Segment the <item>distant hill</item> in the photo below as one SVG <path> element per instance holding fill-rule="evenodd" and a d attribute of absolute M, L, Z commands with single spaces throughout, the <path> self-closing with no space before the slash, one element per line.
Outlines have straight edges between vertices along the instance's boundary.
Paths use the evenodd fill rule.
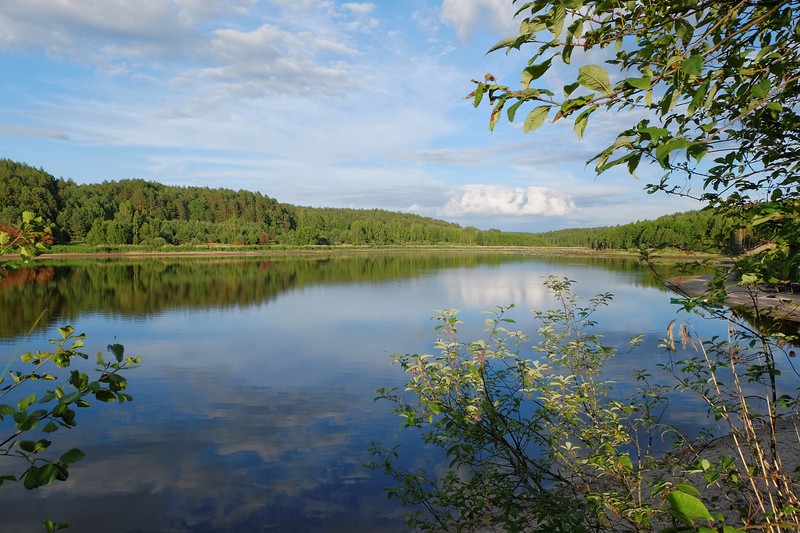
<path fill-rule="evenodd" d="M 25 209 L 42 215 L 52 228 L 56 242 L 87 242 L 91 244 L 139 244 L 152 246 L 212 243 L 250 245 L 276 243 L 291 245 L 330 245 L 339 244 L 372 245 L 437 244 L 498 246 L 579 246 L 600 249 L 621 249 L 655 246 L 667 241 L 691 249 L 703 248 L 704 236 L 718 232 L 733 233 L 708 211 L 671 215 L 654 220 L 604 228 L 572 229 L 541 233 L 507 232 L 477 229 L 418 215 L 378 210 L 301 207 L 282 203 L 258 192 L 220 188 L 170 186 L 150 181 L 135 179 L 80 185 L 71 180 L 57 179 L 42 169 L 0 158 L 0 224 L 17 222 Z"/>

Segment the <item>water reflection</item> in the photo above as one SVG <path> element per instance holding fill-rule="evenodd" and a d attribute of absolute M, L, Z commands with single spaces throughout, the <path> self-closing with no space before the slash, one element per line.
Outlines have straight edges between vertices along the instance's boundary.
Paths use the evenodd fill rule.
<path fill-rule="evenodd" d="M 638 332 L 646 332 L 647 346 L 634 354 L 618 356 L 609 371 L 624 390 L 632 368 L 653 367 L 659 356 L 654 346 L 676 309 L 637 263 L 481 254 L 380 254 L 376 256 L 265 260 L 148 261 L 52 264 L 0 287 L 0 301 L 5 311 L 0 354 L 5 360 L 27 349 L 43 348 L 54 324 L 70 322 L 89 336 L 89 353 L 113 341 L 144 357 L 144 365 L 130 375 L 130 390 L 136 401 L 123 407 L 100 405 L 82 413 L 77 429 L 55 435 L 58 447 L 81 446 L 88 458 L 72 467 L 70 480 L 29 494 L 17 486 L 2 486 L 4 502 L 16 512 L 6 524 L 14 530 L 35 530 L 44 517 L 71 522 L 73 530 L 156 531 L 380 531 L 405 530 L 400 508 L 384 497 L 382 475 L 364 469 L 369 441 L 405 442 L 406 456 L 418 467 L 433 468 L 443 460 L 420 447 L 412 434 L 399 430 L 399 420 L 387 414 L 388 405 L 372 402 L 375 388 L 400 384 L 400 370 L 387 365 L 393 352 L 429 352 L 432 348 L 432 309 L 450 307 L 462 309 L 465 339 L 481 335 L 484 309 L 515 303 L 514 318 L 528 332 L 536 328 L 528 309 L 546 307 L 550 300 L 541 283 L 550 273 L 576 279 L 579 294 L 613 292 L 616 300 L 598 316 L 607 342 L 623 345 Z M 48 316 L 29 337 L 25 333 L 44 308 Z M 698 409 L 676 409 L 678 417 Z"/>

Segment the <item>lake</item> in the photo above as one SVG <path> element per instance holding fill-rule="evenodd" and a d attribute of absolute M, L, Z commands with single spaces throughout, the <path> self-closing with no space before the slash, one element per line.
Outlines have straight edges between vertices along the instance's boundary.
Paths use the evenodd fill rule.
<path fill-rule="evenodd" d="M 517 253 L 388 253 L 274 258 L 232 258 L 54 261 L 15 273 L 0 285 L 0 357 L 10 362 L 27 350 L 47 350 L 58 326 L 70 324 L 86 335 L 90 360 L 109 343 L 122 343 L 127 354 L 143 356 L 142 367 L 127 373 L 133 403 L 94 406 L 78 413 L 78 427 L 54 434 L 54 450 L 80 447 L 88 456 L 71 467 L 69 480 L 30 492 L 15 483 L 1 486 L 5 508 L 3 531 L 38 531 L 43 518 L 69 522 L 73 531 L 404 531 L 403 509 L 382 492 L 389 480 L 362 465 L 370 460 L 368 442 L 400 443 L 408 464 L 434 468 L 442 458 L 423 448 L 412 431 L 400 431 L 400 419 L 390 414 L 388 402 L 373 402 L 375 388 L 401 385 L 401 369 L 389 365 L 392 353 L 432 352 L 434 309 L 460 308 L 465 340 L 482 335 L 483 311 L 513 303 L 518 327 L 533 333 L 536 325 L 529 311 L 553 304 L 542 283 L 549 274 L 576 279 L 575 291 L 587 297 L 606 291 L 614 294 L 614 302 L 597 316 L 606 342 L 624 346 L 633 335 L 646 334 L 642 349 L 618 356 L 608 370 L 624 391 L 632 369 L 653 368 L 661 356 L 656 346 L 677 309 L 649 271 L 635 260 L 524 256 Z M 696 407 L 682 409 L 678 398 L 673 421 L 695 433 L 705 424 Z M 705 333 L 724 333 L 724 325 L 691 319 Z M 24 465 L 5 459 L 3 472 L 24 470 Z"/>

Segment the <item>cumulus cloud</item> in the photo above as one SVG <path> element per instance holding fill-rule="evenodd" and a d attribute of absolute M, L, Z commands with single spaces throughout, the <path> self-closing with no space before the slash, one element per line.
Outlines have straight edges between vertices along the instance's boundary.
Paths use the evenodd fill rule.
<path fill-rule="evenodd" d="M 464 186 L 452 197 L 443 209 L 443 214 L 450 216 L 458 216 L 470 214 L 488 215 L 492 214 L 524 216 L 528 215 L 559 216 L 567 214 L 575 209 L 574 203 L 569 196 L 554 190 L 542 187 L 513 188 L 504 186 L 472 184 Z"/>
<path fill-rule="evenodd" d="M 443 0 L 440 13 L 440 17 L 443 23 L 454 29 L 462 40 L 468 39 L 479 25 L 488 25 L 493 28 L 503 31 L 508 31 L 513 29 L 517 26 L 513 19 L 516 8 L 509 0 Z"/>

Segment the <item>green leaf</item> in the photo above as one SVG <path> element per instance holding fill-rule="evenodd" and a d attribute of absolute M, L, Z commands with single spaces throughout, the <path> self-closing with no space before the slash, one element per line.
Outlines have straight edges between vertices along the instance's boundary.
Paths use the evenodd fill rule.
<path fill-rule="evenodd" d="M 124 346 L 120 344 L 108 344 L 107 348 L 115 357 L 118 363 L 123 361 L 124 355 Z"/>
<path fill-rule="evenodd" d="M 37 453 L 42 450 L 47 449 L 51 445 L 51 441 L 45 439 L 41 439 L 37 441 L 18 441 L 18 446 L 24 451 L 33 454 Z"/>
<path fill-rule="evenodd" d="M 525 68 L 522 72 L 521 77 L 521 83 L 524 88 L 529 88 L 530 82 L 542 76 L 550 68 L 553 58 L 551 58 L 542 63 Z"/>
<path fill-rule="evenodd" d="M 579 70 L 578 82 L 583 86 L 591 90 L 599 91 L 609 97 L 613 92 L 608 73 L 601 67 L 596 65 L 595 65 L 582 66 Z"/>
<path fill-rule="evenodd" d="M 597 109 L 598 109 L 598 106 L 593 106 L 583 111 L 576 119 L 573 128 L 577 135 L 580 140 L 588 123 L 589 115 Z"/>
<path fill-rule="evenodd" d="M 62 454 L 59 461 L 65 464 L 69 464 L 74 463 L 83 459 L 85 455 L 81 450 L 76 448 L 73 448 Z"/>
<path fill-rule="evenodd" d="M 694 158 L 698 164 L 708 152 L 708 145 L 705 143 L 697 142 L 689 145 L 687 149 L 687 155 Z"/>
<path fill-rule="evenodd" d="M 36 402 L 36 394 L 32 394 L 28 396 L 19 400 L 17 404 L 18 411 L 23 411 L 25 410 Z"/>
<path fill-rule="evenodd" d="M 582 113 L 575 121 L 573 129 L 577 135 L 578 139 L 582 139 L 583 134 L 585 129 L 588 122 L 588 115 Z"/>
<path fill-rule="evenodd" d="M 709 82 L 705 81 L 699 86 L 692 97 L 691 103 L 688 109 L 689 114 L 693 114 L 697 109 L 703 102 L 705 98 L 709 86 Z"/>
<path fill-rule="evenodd" d="M 652 127 L 644 127 L 639 129 L 640 134 L 641 133 L 643 137 L 648 138 L 652 141 L 656 142 L 669 134 L 668 130 L 664 128 Z"/>
<path fill-rule="evenodd" d="M 94 393 L 95 398 L 100 401 L 107 402 L 113 401 L 117 399 L 114 393 L 106 389 L 101 389 Z"/>
<path fill-rule="evenodd" d="M 650 88 L 652 77 L 647 75 L 646 77 L 636 78 L 627 78 L 624 80 L 626 84 L 632 87 L 645 90 Z"/>
<path fill-rule="evenodd" d="M 740 278 L 740 285 L 751 285 L 759 283 L 759 278 L 757 274 L 751 273 L 743 273 Z"/>
<path fill-rule="evenodd" d="M 477 108 L 482 100 L 484 94 L 485 88 L 485 84 L 478 83 L 474 95 L 473 106 Z"/>
<path fill-rule="evenodd" d="M 694 486 L 686 484 L 680 483 L 676 485 L 677 489 L 687 494 L 695 496 L 700 496 L 700 493 Z"/>
<path fill-rule="evenodd" d="M 20 440 L 22 441 L 17 441 L 17 446 L 21 449 L 26 452 L 31 453 L 34 451 L 35 443 L 34 441 L 26 440 Z"/>
<path fill-rule="evenodd" d="M 562 32 L 566 14 L 566 10 L 564 6 L 560 4 L 554 5 L 547 23 L 548 30 L 552 33 L 553 37 L 557 38 Z"/>
<path fill-rule="evenodd" d="M 628 172 L 632 175 L 634 175 L 635 171 L 639 164 L 641 159 L 641 153 L 634 153 L 632 157 L 627 161 L 627 166 Z"/>
<path fill-rule="evenodd" d="M 660 114 L 665 115 L 674 109 L 675 105 L 677 104 L 678 98 L 674 89 L 671 89 L 663 96 L 659 105 Z"/>
<path fill-rule="evenodd" d="M 57 522 L 50 520 L 45 520 L 42 524 L 47 533 L 52 533 L 59 530 L 66 529 L 70 526 L 67 523 Z"/>
<path fill-rule="evenodd" d="M 68 474 L 65 466 L 49 463 L 41 467 L 31 466 L 26 473 L 24 479 L 23 484 L 28 490 L 50 484 L 57 479 L 62 481 L 68 478 Z"/>
<path fill-rule="evenodd" d="M 564 97 L 569 97 L 580 85 L 579 81 L 574 83 L 563 86 Z"/>
<path fill-rule="evenodd" d="M 525 19 L 521 22 L 519 32 L 520 36 L 534 35 L 542 30 L 546 29 L 547 25 L 541 16 L 530 19 Z"/>
<path fill-rule="evenodd" d="M 694 520 L 712 520 L 713 518 L 701 500 L 694 496 L 686 493 L 680 490 L 671 491 L 666 497 L 670 507 L 670 513 L 677 519 L 690 526 L 694 525 Z"/>
<path fill-rule="evenodd" d="M 764 78 L 758 83 L 754 85 L 750 88 L 750 92 L 753 97 L 760 100 L 765 98 L 769 95 L 771 88 L 771 84 L 769 78 Z"/>
<path fill-rule="evenodd" d="M 525 120 L 523 128 L 524 133 L 526 133 L 534 131 L 540 127 L 546 119 L 550 109 L 550 106 L 539 106 L 529 113 Z"/>
<path fill-rule="evenodd" d="M 519 37 L 509 37 L 503 39 L 491 47 L 487 52 L 487 54 L 495 51 L 500 49 L 513 47 L 517 41 Z"/>
<path fill-rule="evenodd" d="M 574 45 L 570 44 L 566 44 L 563 48 L 561 56 L 562 56 L 562 61 L 566 64 L 570 64 L 571 60 L 571 56 L 574 50 Z"/>
<path fill-rule="evenodd" d="M 667 141 L 656 148 L 656 157 L 660 164 L 664 167 L 668 166 L 669 162 L 669 157 L 672 151 L 686 148 L 688 143 L 684 138 L 672 138 Z"/>
<path fill-rule="evenodd" d="M 524 100 L 518 100 L 518 101 L 511 105 L 507 110 L 507 114 L 508 120 L 509 122 L 513 122 L 515 117 L 516 112 L 520 106 L 524 103 Z"/>
<path fill-rule="evenodd" d="M 682 62 L 681 66 L 681 70 L 684 74 L 690 78 L 694 78 L 698 77 L 702 74 L 703 64 L 704 63 L 703 56 L 698 54 L 694 54 Z"/>

